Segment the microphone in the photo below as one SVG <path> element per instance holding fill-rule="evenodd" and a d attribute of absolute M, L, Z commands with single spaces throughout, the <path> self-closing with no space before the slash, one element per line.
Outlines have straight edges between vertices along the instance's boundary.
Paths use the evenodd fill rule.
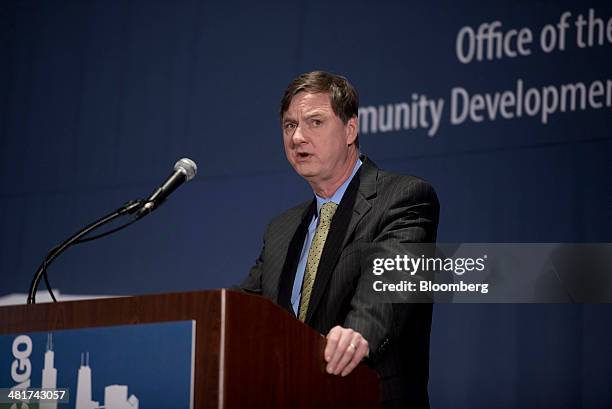
<path fill-rule="evenodd" d="M 188 158 L 181 158 L 174 166 L 174 171 L 161 186 L 156 189 L 149 197 L 138 211 L 135 218 L 139 219 L 150 213 L 162 204 L 169 195 L 177 188 L 184 183 L 192 179 L 197 174 L 197 166 L 195 162 Z"/>

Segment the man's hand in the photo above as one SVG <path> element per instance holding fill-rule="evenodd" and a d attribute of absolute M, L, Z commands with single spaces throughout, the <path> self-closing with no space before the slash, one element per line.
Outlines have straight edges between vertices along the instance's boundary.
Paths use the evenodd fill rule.
<path fill-rule="evenodd" d="M 340 326 L 336 326 L 330 330 L 326 338 L 327 342 L 325 349 L 324 356 L 327 363 L 327 372 L 331 374 L 345 376 L 349 374 L 361 361 L 365 357 L 369 355 L 369 347 L 368 342 L 360 333 L 348 328 L 344 328 Z"/>

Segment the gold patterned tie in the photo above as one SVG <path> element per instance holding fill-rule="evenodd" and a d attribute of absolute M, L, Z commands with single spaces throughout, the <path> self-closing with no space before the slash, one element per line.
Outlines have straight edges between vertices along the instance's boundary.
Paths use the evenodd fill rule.
<path fill-rule="evenodd" d="M 330 202 L 323 204 L 320 210 L 320 218 L 309 251 L 302 286 L 302 293 L 300 302 L 298 319 L 304 322 L 308 308 L 316 275 L 321 256 L 330 227 L 333 216 L 337 208 L 337 204 Z"/>

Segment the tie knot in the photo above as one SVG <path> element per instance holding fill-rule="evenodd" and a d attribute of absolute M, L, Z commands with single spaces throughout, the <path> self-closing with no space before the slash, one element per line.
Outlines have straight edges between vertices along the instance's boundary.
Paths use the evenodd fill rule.
<path fill-rule="evenodd" d="M 336 203 L 332 202 L 328 202 L 323 204 L 320 210 L 320 223 L 330 223 L 331 220 L 338 206 Z"/>

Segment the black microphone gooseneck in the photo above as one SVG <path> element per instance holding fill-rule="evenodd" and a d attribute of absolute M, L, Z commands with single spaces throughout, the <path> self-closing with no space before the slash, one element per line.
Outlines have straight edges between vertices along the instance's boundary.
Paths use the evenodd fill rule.
<path fill-rule="evenodd" d="M 39 284 L 42 277 L 45 271 L 52 262 L 69 247 L 77 242 L 81 238 L 90 232 L 98 228 L 127 213 L 132 213 L 142 206 L 142 201 L 133 201 L 92 223 L 88 225 L 56 247 L 50 251 L 38 268 L 31 283 L 28 294 L 27 303 L 30 304 L 34 304 Z"/>
<path fill-rule="evenodd" d="M 120 208 L 85 227 L 73 235 L 58 246 L 54 247 L 46 256 L 36 272 L 30 286 L 27 301 L 28 304 L 34 304 L 36 299 L 36 295 L 40 281 L 44 276 L 48 286 L 46 272 L 49 265 L 70 246 L 100 238 L 122 229 L 133 223 L 151 212 L 161 205 L 170 194 L 178 187 L 185 182 L 191 180 L 195 175 L 197 171 L 197 166 L 192 160 L 184 158 L 175 163 L 174 171 L 161 187 L 156 189 L 148 199 L 130 201 Z M 117 218 L 129 214 L 135 214 L 135 218 L 131 221 L 119 227 L 98 235 L 91 237 L 84 237 L 89 233 Z M 52 291 L 48 289 L 54 301 L 55 301 Z"/>

